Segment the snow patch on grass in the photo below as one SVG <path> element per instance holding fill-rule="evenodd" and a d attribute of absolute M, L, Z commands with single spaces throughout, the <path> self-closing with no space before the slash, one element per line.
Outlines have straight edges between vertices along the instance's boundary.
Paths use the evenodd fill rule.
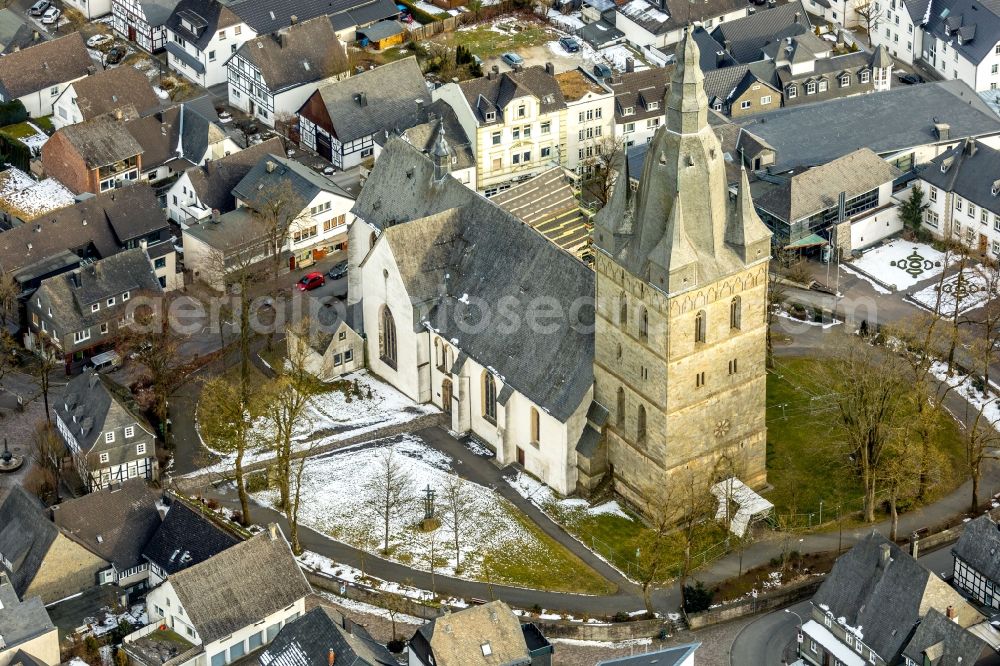
<path fill-rule="evenodd" d="M 949 385 L 971 405 L 974 411 L 973 416 L 981 410 L 983 419 L 996 430 L 1000 431 L 1000 405 L 997 397 L 998 387 L 991 382 L 990 388 L 984 393 L 974 386 L 971 378 L 967 375 L 957 373 L 949 375 L 947 371 L 947 363 L 938 361 L 931 365 L 930 372 L 936 379 Z"/>
<path fill-rule="evenodd" d="M 944 316 L 954 316 L 957 307 L 959 316 L 985 305 L 991 298 L 990 290 L 996 283 L 995 277 L 990 274 L 990 269 L 979 264 L 967 268 L 944 279 L 940 284 L 936 281 L 912 295 L 911 299 L 920 306 Z"/>

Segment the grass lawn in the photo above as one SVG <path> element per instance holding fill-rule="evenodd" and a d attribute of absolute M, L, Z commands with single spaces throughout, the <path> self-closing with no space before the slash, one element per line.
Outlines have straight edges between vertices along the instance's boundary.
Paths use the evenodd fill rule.
<path fill-rule="evenodd" d="M 474 54 L 482 58 L 494 57 L 508 51 L 515 51 L 541 45 L 560 37 L 557 33 L 541 24 L 518 21 L 509 23 L 493 24 L 485 24 L 466 30 L 461 30 L 443 34 L 435 39 L 444 43 L 453 48 L 459 45 L 465 46 Z M 501 27 L 508 27 L 510 31 L 504 31 Z"/>
<path fill-rule="evenodd" d="M 836 505 L 841 504 L 844 513 L 860 511 L 862 504 L 862 489 L 859 481 L 836 454 L 836 411 L 817 379 L 823 360 L 801 358 L 797 359 L 778 359 L 776 370 L 767 376 L 767 457 L 768 481 L 774 488 L 764 495 L 774 504 L 778 515 L 799 514 L 791 526 L 804 527 L 809 525 L 808 513 L 814 513 L 812 524 L 819 522 L 819 506 L 823 500 L 823 522 L 836 518 Z M 963 450 L 958 424 L 943 412 L 936 442 L 946 462 L 941 471 L 941 480 L 931 492 L 928 501 L 933 501 L 960 484 L 964 475 L 962 470 Z"/>
<path fill-rule="evenodd" d="M 28 123 L 30 122 L 43 131 L 52 131 L 53 129 L 50 116 L 49 117 L 33 118 L 28 121 L 2 127 L 0 131 L 11 138 L 18 139 L 34 136 L 37 131 Z"/>

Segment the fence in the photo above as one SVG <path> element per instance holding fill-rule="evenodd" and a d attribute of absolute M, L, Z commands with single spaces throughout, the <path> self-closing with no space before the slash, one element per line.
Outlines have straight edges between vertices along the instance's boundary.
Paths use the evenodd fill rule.
<path fill-rule="evenodd" d="M 816 576 L 807 580 L 792 584 L 770 593 L 766 593 L 706 611 L 685 616 L 690 629 L 694 630 L 754 614 L 766 612 L 780 608 L 810 597 L 814 594 L 824 580 L 823 576 Z"/>
<path fill-rule="evenodd" d="M 413 26 L 407 30 L 409 41 L 416 43 L 426 40 L 443 33 L 455 31 L 461 26 L 489 20 L 498 16 L 509 13 L 522 6 L 513 0 L 503 0 L 497 4 L 481 7 L 477 12 L 469 11 L 458 15 L 433 21 L 419 27 Z"/>

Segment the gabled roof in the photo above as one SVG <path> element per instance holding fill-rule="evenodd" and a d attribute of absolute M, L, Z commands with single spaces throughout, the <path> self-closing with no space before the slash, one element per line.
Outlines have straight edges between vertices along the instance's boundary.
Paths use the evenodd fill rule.
<path fill-rule="evenodd" d="M 267 155 L 260 158 L 244 177 L 232 190 L 233 196 L 243 201 L 252 208 L 265 204 L 264 200 L 288 194 L 294 198 L 288 203 L 298 210 L 308 205 L 319 193 L 324 192 L 348 199 L 353 200 L 352 196 L 327 177 L 294 160 L 281 156 Z"/>
<path fill-rule="evenodd" d="M 93 245 L 99 256 L 106 257 L 116 253 L 130 240 L 167 228 L 167 223 L 154 191 L 146 184 L 136 184 L 92 197 L 72 205 L 46 214 L 35 221 L 0 233 L 0 271 L 13 273 L 28 272 L 31 267 L 60 253 Z"/>
<path fill-rule="evenodd" d="M 531 664 L 531 658 L 523 632 L 518 618 L 504 602 L 498 600 L 436 618 L 423 625 L 417 630 L 426 640 L 430 647 L 434 663 L 438 666 L 452 666 L 497 665 L 510 666 Z"/>
<path fill-rule="evenodd" d="M 948 192 L 953 192 L 985 209 L 1000 213 L 1000 156 L 1000 152 L 979 141 L 963 141 L 953 148 L 936 157 L 919 171 L 919 178 Z M 967 531 L 972 524 L 981 524 L 981 517 L 966 526 Z M 1000 564 L 996 571 L 1000 582 Z"/>
<path fill-rule="evenodd" d="M 459 170 L 475 166 L 475 156 L 471 143 L 452 108 L 443 100 L 437 100 L 427 107 L 428 121 L 413 126 L 403 131 L 400 136 L 405 140 L 427 154 L 431 154 L 443 127 L 445 134 L 444 138 L 451 156 L 454 160 L 451 166 L 451 170 Z"/>
<path fill-rule="evenodd" d="M 316 91 L 325 106 L 337 138 L 344 143 L 381 132 L 394 132 L 411 126 L 420 105 L 430 105 L 431 97 L 415 57 L 410 57 L 386 64 L 339 81 L 329 81 L 321 83 Z"/>
<path fill-rule="evenodd" d="M 143 478 L 133 478 L 120 485 L 107 488 L 62 503 L 53 508 L 54 522 L 69 536 L 91 551 L 112 564 L 120 573 L 141 563 L 141 550 L 160 526 L 161 521 L 157 506 L 161 493 L 149 487 Z"/>
<path fill-rule="evenodd" d="M 615 658 L 598 662 L 597 666 L 683 666 L 689 657 L 695 653 L 702 643 L 694 643 L 683 645 L 631 656 Z"/>
<path fill-rule="evenodd" d="M 952 552 L 989 580 L 1000 583 L 1000 527 L 987 515 L 978 517 L 966 524 L 960 537 Z"/>
<path fill-rule="evenodd" d="M 625 2 L 618 2 L 618 12 L 655 36 L 680 29 L 691 23 L 700 22 L 737 11 L 747 7 L 747 2 L 739 0 L 707 0 L 691 3 L 686 0 L 665 0 L 666 11 L 661 10 L 658 2 L 651 2 L 647 0 L 632 0 Z"/>
<path fill-rule="evenodd" d="M 165 26 L 196 46 L 197 50 L 203 50 L 215 35 L 217 31 L 244 22 L 229 5 L 218 0 L 179 0 L 166 22 Z M 185 21 L 197 28 L 193 31 L 184 26 Z"/>
<path fill-rule="evenodd" d="M 302 0 L 292 3 L 282 0 L 242 0 L 231 5 L 232 10 L 256 32 L 260 35 L 268 34 L 292 24 L 293 15 L 299 21 L 306 21 L 321 16 L 328 16 L 337 30 L 398 15 L 398 11 L 386 14 L 387 8 L 385 2 L 373 2 L 369 0 Z M 347 18 L 347 25 L 337 25 Z"/>
<path fill-rule="evenodd" d="M 330 9 L 327 13 L 335 30 L 340 31 L 346 30 L 381 20 L 399 16 L 399 11 L 392 0 L 365 0 L 359 1 L 355 0 L 352 2 L 342 3 L 335 9 Z"/>
<path fill-rule="evenodd" d="M 329 608 L 319 606 L 292 622 L 285 625 L 257 660 L 261 666 L 321 666 L 328 663 L 329 653 L 333 651 L 335 664 L 346 664 L 350 666 L 397 666 L 398 662 L 384 646 L 376 642 L 363 627 L 337 614 Z"/>
<path fill-rule="evenodd" d="M 939 141 L 934 132 L 934 122 L 949 123 L 951 141 L 969 136 L 994 135 L 1000 133 L 1000 119 L 966 83 L 956 80 L 910 86 L 902 86 L 886 91 L 840 98 L 820 103 L 788 107 L 747 118 L 735 119 L 735 123 L 750 130 L 773 146 L 777 152 L 776 172 L 796 167 L 821 164 L 864 147 L 869 147 L 878 154 L 884 155 Z"/>
<path fill-rule="evenodd" d="M 155 533 L 142 550 L 142 555 L 169 575 L 198 564 L 239 543 L 239 539 L 216 525 L 210 520 L 181 500 L 174 500 L 167 513 Z"/>
<path fill-rule="evenodd" d="M 58 535 L 58 528 L 49 519 L 40 501 L 18 485 L 12 485 L 6 497 L 0 504 L 0 572 L 6 573 L 17 595 L 22 598 L 39 570 L 50 547 Z"/>
<path fill-rule="evenodd" d="M 214 122 L 215 114 L 214 108 L 206 118 L 203 105 L 196 101 L 179 104 L 143 117 L 127 121 L 125 126 L 129 134 L 142 148 L 142 165 L 145 170 L 177 160 L 185 160 L 192 164 L 198 164 L 203 160 L 210 146 L 224 140 L 226 133 Z M 185 168 L 179 164 L 177 170 Z"/>
<path fill-rule="evenodd" d="M 791 223 L 836 206 L 841 192 L 849 199 L 891 182 L 902 173 L 866 147 L 820 166 L 814 167 L 792 176 L 782 185 L 760 180 L 753 189 L 755 204 L 787 223 Z"/>
<path fill-rule="evenodd" d="M 800 0 L 784 4 L 780 4 L 774 8 L 759 10 L 754 14 L 737 20 L 723 22 L 711 33 L 716 42 L 723 44 L 738 62 L 747 63 L 761 60 L 761 53 L 765 46 L 786 36 L 784 31 L 798 23 L 808 32 L 811 28 L 809 15 Z"/>
<path fill-rule="evenodd" d="M 88 169 L 93 169 L 114 164 L 143 153 L 143 148 L 132 136 L 122 121 L 109 114 L 105 114 L 80 123 L 65 126 L 57 130 L 56 135 L 61 135 L 74 149 L 77 154 L 82 158 Z"/>
<path fill-rule="evenodd" d="M 479 124 L 487 124 L 504 121 L 501 117 L 507 105 L 513 100 L 523 96 L 530 96 L 539 100 L 539 113 L 544 114 L 565 108 L 566 103 L 558 81 L 553 74 L 549 74 L 543 67 L 535 66 L 515 71 L 510 71 L 493 74 L 461 82 L 459 85 Z M 480 100 L 485 100 L 490 108 L 494 108 L 497 113 L 493 121 L 487 121 Z"/>
<path fill-rule="evenodd" d="M 930 608 L 954 607 L 959 625 L 966 627 L 984 619 L 960 595 L 881 534 L 873 532 L 861 540 L 849 551 L 837 559 L 832 570 L 812 599 L 813 605 L 860 636 L 864 643 L 889 663 L 893 663 L 909 640 L 913 630 Z"/>
<path fill-rule="evenodd" d="M 319 17 L 287 27 L 274 34 L 262 35 L 246 42 L 238 49 L 237 54 L 259 70 L 265 86 L 273 94 L 335 75 L 347 71 L 350 67 L 344 45 L 337 39 L 335 31 L 327 16 Z"/>
<path fill-rule="evenodd" d="M 131 105 L 139 115 L 146 114 L 159 106 L 159 99 L 155 93 L 146 75 L 133 67 L 118 67 L 93 74 L 75 82 L 72 87 L 75 93 L 74 101 L 85 121 L 90 119 Z"/>
<path fill-rule="evenodd" d="M 126 290 L 132 296 L 161 294 L 162 290 L 146 252 L 142 247 L 126 250 L 68 272 L 44 279 L 36 293 L 44 308 L 50 309 L 60 331 L 67 333 L 81 330 L 120 317 L 123 312 L 112 316 L 104 305 L 107 298 L 114 297 L 118 299 Z M 97 312 L 93 312 L 91 306 L 96 303 L 101 307 Z"/>
<path fill-rule="evenodd" d="M 22 602 L 6 574 L 0 571 L 0 636 L 3 640 L 3 648 L 6 653 L 36 638 L 55 630 L 41 599 L 37 597 L 26 599 Z M 18 656 L 14 655 L 13 665 L 18 663 Z"/>
<path fill-rule="evenodd" d="M 772 83 L 774 72 L 773 63 L 765 61 L 713 70 L 705 72 L 704 87 L 710 103 L 715 97 L 725 103 L 731 102 L 744 93 L 749 86 L 758 83 L 772 89 L 777 94 L 781 94 Z"/>
<path fill-rule="evenodd" d="M 166 23 L 171 14 L 178 4 L 179 0 L 139 0 L 138 3 L 149 26 L 156 27 L 161 26 Z"/>
<path fill-rule="evenodd" d="M 1000 662 L 1000 655 L 980 638 L 962 627 L 937 610 L 931 609 L 922 620 L 903 651 L 903 655 L 917 664 L 925 665 L 925 654 L 934 666 L 997 666 Z"/>
<path fill-rule="evenodd" d="M 50 41 L 45 41 L 0 58 L 0 90 L 7 99 L 17 98 L 86 76 L 90 67 L 94 67 L 95 63 L 90 57 L 80 33 L 75 32 Z"/>
<path fill-rule="evenodd" d="M 651 68 L 646 70 L 628 73 L 613 77 L 607 84 L 611 87 L 615 95 L 615 117 L 616 123 L 633 122 L 663 115 L 663 103 L 670 78 L 672 69 L 668 68 Z M 646 109 L 641 102 L 642 99 L 649 100 L 659 100 L 661 103 L 658 109 Z M 625 115 L 624 110 L 630 108 L 635 111 L 630 115 Z"/>
<path fill-rule="evenodd" d="M 515 335 L 499 335 L 494 331 L 472 331 L 451 314 L 471 297 L 493 304 L 503 301 L 522 307 L 537 297 L 551 297 L 564 305 L 566 313 L 580 310 L 569 305 L 593 290 L 594 272 L 520 220 L 450 177 L 435 181 L 431 160 L 408 144 L 398 139 L 389 141 L 371 173 L 353 211 L 366 222 L 383 231 L 412 302 L 422 306 L 414 309 L 414 329 L 434 328 L 482 366 L 495 368 L 504 382 L 563 422 L 578 408 L 593 382 L 592 367 L 578 361 L 593 356 L 593 336 L 585 322 L 592 321 L 593 310 L 586 308 L 578 312 L 582 325 L 573 325 L 567 317 L 555 331 L 520 331 Z"/>
<path fill-rule="evenodd" d="M 218 159 L 209 161 L 202 166 L 191 167 L 186 172 L 200 202 L 210 209 L 216 209 L 223 213 L 230 211 L 236 206 L 231 191 L 259 160 L 263 156 L 271 153 L 281 154 L 285 151 L 281 137 L 270 137 L 262 142 Z"/>
<path fill-rule="evenodd" d="M 943 40 L 961 56 L 976 65 L 980 64 L 986 57 L 993 54 L 995 44 L 1000 40 L 1000 4 L 991 1 L 971 0 L 947 0 L 931 3 L 924 30 L 934 37 Z"/>
<path fill-rule="evenodd" d="M 201 563 L 174 573 L 169 581 L 191 623 L 196 629 L 204 645 L 257 622 L 311 593 L 311 589 L 296 561 L 287 542 L 275 525 L 268 530 L 231 547 Z"/>
<path fill-rule="evenodd" d="M 42 37 L 33 25 L 29 25 L 23 17 L 8 8 L 0 10 L 0 53 L 7 54 L 28 48 L 42 41 Z"/>

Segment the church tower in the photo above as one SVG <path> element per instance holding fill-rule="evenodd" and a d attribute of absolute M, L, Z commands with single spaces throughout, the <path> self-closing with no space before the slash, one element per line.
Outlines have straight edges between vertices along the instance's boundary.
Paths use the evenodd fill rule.
<path fill-rule="evenodd" d="M 610 202 L 595 216 L 594 241 L 596 260 L 595 400 L 609 411 L 599 460 L 581 461 L 580 490 L 585 493 L 597 485 L 604 462 L 612 468 L 616 492 L 641 508 L 650 488 L 669 483 L 672 475 L 684 467 L 718 478 L 734 473 L 749 486 L 760 487 L 766 483 L 765 369 L 767 276 L 771 235 L 754 210 L 745 171 L 733 193 L 729 190 L 721 144 L 710 126 L 697 45 L 690 33 L 678 44 L 675 67 L 665 101 L 665 122 L 650 143 L 638 189 L 631 190 L 627 162 L 619 174 Z"/>

